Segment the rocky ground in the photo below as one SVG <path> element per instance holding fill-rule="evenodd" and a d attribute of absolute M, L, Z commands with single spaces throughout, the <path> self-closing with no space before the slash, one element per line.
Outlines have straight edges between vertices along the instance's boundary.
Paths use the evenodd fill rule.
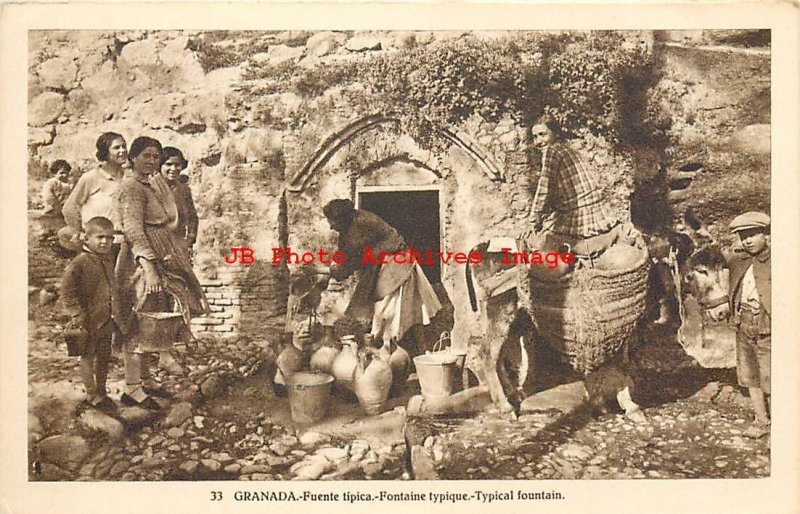
<path fill-rule="evenodd" d="M 594 420 L 584 408 L 567 416 L 560 413 L 535 413 L 523 415 L 515 422 L 468 420 L 462 430 L 452 432 L 441 438 L 443 463 L 437 467 L 438 477 L 450 479 L 602 479 L 627 478 L 746 478 L 769 476 L 769 448 L 767 439 L 756 440 L 745 437 L 742 432 L 750 425 L 748 409 L 729 398 L 712 402 L 703 395 L 647 409 L 648 423 L 640 425 L 620 414 L 603 416 Z"/>
<path fill-rule="evenodd" d="M 86 408 L 77 375 L 77 359 L 66 357 L 57 323 L 40 312 L 39 323 L 32 323 L 29 365 L 29 443 L 31 480 L 228 480 L 347 479 L 495 479 L 726 478 L 769 476 L 769 437 L 750 439 L 744 433 L 752 425 L 748 400 L 734 387 L 735 376 L 729 371 L 710 372 L 693 365 L 677 346 L 653 340 L 635 354 L 637 388 L 633 397 L 644 407 L 647 423 L 636 423 L 619 412 L 593 417 L 582 400 L 581 382 L 567 383 L 539 392 L 523 404 L 522 416 L 512 422 L 487 411 L 474 416 L 435 419 L 406 417 L 405 398 L 395 400 L 380 416 L 365 416 L 357 403 L 334 397 L 328 419 L 313 427 L 296 426 L 291 420 L 288 399 L 276 393 L 269 379 L 273 372 L 273 339 L 203 339 L 195 344 L 176 346 L 176 356 L 189 372 L 178 379 L 159 371 L 156 378 L 175 396 L 162 402 L 161 413 L 120 406 L 114 418 Z M 109 384 L 111 397 L 118 399 L 123 384 L 119 362 L 112 371 Z"/>

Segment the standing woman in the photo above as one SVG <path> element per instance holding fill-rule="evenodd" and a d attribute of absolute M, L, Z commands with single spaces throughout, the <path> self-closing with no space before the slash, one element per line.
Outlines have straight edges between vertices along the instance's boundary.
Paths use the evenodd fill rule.
<path fill-rule="evenodd" d="M 180 173 L 188 167 L 188 163 L 180 149 L 173 147 L 164 147 L 163 152 L 161 173 L 173 195 L 177 210 L 178 219 L 175 234 L 185 242 L 192 256 L 198 229 L 198 218 L 191 191 L 186 182 L 187 177 Z"/>
<path fill-rule="evenodd" d="M 79 235 L 86 222 L 95 217 L 104 217 L 110 219 L 114 225 L 115 232 L 112 258 L 116 258 L 119 246 L 122 240 L 120 221 L 114 206 L 115 198 L 128 164 L 128 153 L 125 139 L 120 134 L 113 132 L 105 132 L 96 140 L 96 157 L 99 162 L 98 166 L 85 173 L 81 176 L 64 204 L 62 212 L 75 247 L 80 248 Z"/>
<path fill-rule="evenodd" d="M 331 263 L 331 276 L 340 282 L 357 271 L 358 281 L 346 313 L 357 320 L 372 323 L 371 333 L 377 342 L 382 340 L 387 345 L 391 340 L 400 341 L 410 327 L 417 324 L 427 325 L 442 307 L 435 292 L 417 263 L 411 264 L 401 264 L 392 259 L 382 266 L 364 261 L 365 251 L 369 249 L 376 258 L 381 252 L 394 253 L 408 251 L 406 240 L 395 229 L 378 216 L 368 211 L 356 210 L 352 202 L 346 199 L 336 199 L 325 205 L 323 211 L 331 228 L 339 233 L 338 250 L 346 256 L 343 265 Z M 417 348 L 404 348 L 413 356 L 424 352 L 416 341 Z"/>
<path fill-rule="evenodd" d="M 175 304 L 182 316 L 187 332 L 191 317 L 209 313 L 208 303 L 199 282 L 193 272 L 186 246 L 176 238 L 171 228 L 175 223 L 175 215 L 165 203 L 163 195 L 151 182 L 151 177 L 158 174 L 162 160 L 162 146 L 156 139 L 141 136 L 131 144 L 130 153 L 133 172 L 123 180 L 118 192 L 117 207 L 124 238 L 116 270 L 122 298 L 127 307 L 145 311 L 170 311 Z M 122 400 L 127 405 L 137 404 L 156 410 L 158 406 L 150 396 L 165 393 L 145 382 L 150 376 L 147 356 L 141 346 L 140 334 L 135 333 L 123 341 L 126 387 Z"/>
<path fill-rule="evenodd" d="M 534 231 L 541 232 L 545 215 L 552 213 L 554 217 L 547 244 L 556 248 L 568 243 L 575 254 L 581 256 L 597 256 L 613 243 L 619 221 L 613 214 L 592 173 L 586 168 L 577 154 L 566 144 L 560 141 L 560 131 L 555 119 L 548 115 L 543 115 L 536 120 L 531 128 L 533 145 L 541 152 L 541 172 L 532 204 L 531 215 Z"/>

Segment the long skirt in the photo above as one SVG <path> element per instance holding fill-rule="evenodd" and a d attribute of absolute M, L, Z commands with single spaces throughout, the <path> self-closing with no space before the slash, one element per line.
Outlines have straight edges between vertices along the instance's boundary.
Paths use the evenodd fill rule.
<path fill-rule="evenodd" d="M 191 337 L 190 322 L 192 317 L 210 313 L 209 305 L 201 286 L 192 269 L 188 249 L 182 239 L 176 237 L 168 228 L 147 226 L 146 233 L 149 243 L 159 259 L 156 266 L 162 281 L 162 292 L 146 296 L 143 270 L 136 262 L 130 246 L 127 242 L 123 242 L 117 262 L 116 273 L 124 307 L 139 312 L 179 312 L 183 319 L 183 326 L 179 336 L 183 339 Z M 137 351 L 141 342 L 136 328 L 124 342 L 127 351 Z"/>
<path fill-rule="evenodd" d="M 412 326 L 419 324 L 428 325 L 433 317 L 441 310 L 442 306 L 435 292 L 418 264 L 414 264 L 412 271 L 402 285 L 378 301 L 374 303 L 371 333 L 379 340 L 387 341 L 393 339 L 399 341 Z"/>

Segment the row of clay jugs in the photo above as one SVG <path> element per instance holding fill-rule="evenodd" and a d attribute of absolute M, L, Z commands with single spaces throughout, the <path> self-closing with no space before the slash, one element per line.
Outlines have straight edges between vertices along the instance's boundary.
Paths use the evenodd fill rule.
<path fill-rule="evenodd" d="M 354 372 L 354 390 L 361 405 L 368 414 L 378 414 L 387 400 L 392 383 L 392 370 L 388 362 L 382 358 L 379 351 L 368 345 L 358 355 L 358 362 Z"/>
<path fill-rule="evenodd" d="M 406 350 L 399 346 L 393 337 L 390 341 L 385 341 L 380 350 L 380 355 L 384 360 L 388 362 L 392 372 L 392 382 L 389 394 L 392 398 L 397 396 L 401 393 L 411 371 L 411 359 Z"/>
<path fill-rule="evenodd" d="M 337 341 L 334 335 L 334 326 L 323 326 L 324 333 L 318 348 L 312 355 L 310 361 L 310 369 L 315 372 L 331 374 L 332 366 L 334 361 L 341 351 L 342 344 Z"/>
<path fill-rule="evenodd" d="M 357 353 L 358 347 L 354 336 L 350 335 L 346 335 L 341 338 L 342 348 L 341 350 L 332 362 L 330 369 L 330 374 L 334 376 L 335 380 L 334 384 L 336 388 L 342 391 L 348 391 L 353 392 L 353 376 L 358 360 Z"/>

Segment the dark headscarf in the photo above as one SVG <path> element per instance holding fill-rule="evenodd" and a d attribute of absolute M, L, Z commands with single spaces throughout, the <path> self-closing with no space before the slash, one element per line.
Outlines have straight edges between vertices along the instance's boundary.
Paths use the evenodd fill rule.
<path fill-rule="evenodd" d="M 349 227 L 351 224 L 355 215 L 355 208 L 353 202 L 348 199 L 334 199 L 326 204 L 323 208 L 323 213 L 328 219 L 337 223 L 343 227 Z"/>

